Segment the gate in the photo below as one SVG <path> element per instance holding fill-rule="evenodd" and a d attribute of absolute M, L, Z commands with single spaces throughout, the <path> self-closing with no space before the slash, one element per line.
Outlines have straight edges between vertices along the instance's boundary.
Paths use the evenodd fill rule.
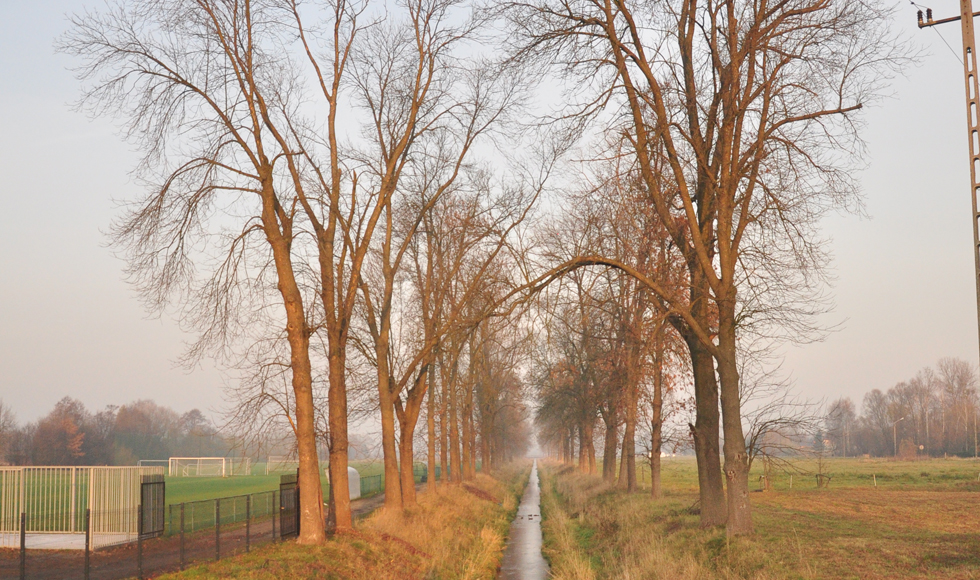
<path fill-rule="evenodd" d="M 299 532 L 299 522 L 300 516 L 298 478 L 296 474 L 287 474 L 280 477 L 280 538 L 284 539 L 298 536 Z"/>
<path fill-rule="evenodd" d="M 165 519 L 165 483 L 163 475 L 143 475 L 141 479 L 141 510 L 140 514 L 141 522 L 140 530 L 142 538 L 147 538 L 160 536 L 164 533 Z"/>

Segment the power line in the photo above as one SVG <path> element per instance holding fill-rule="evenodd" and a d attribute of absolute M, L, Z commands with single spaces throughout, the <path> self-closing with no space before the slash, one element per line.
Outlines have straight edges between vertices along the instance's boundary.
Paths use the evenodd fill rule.
<path fill-rule="evenodd" d="M 958 54 L 946 40 L 937 28 L 933 28 L 942 41 L 947 47 L 956 59 L 962 66 L 963 62 L 961 58 Z M 932 9 L 926 6 L 921 5 L 911 0 L 910 0 L 910 4 L 920 10 L 919 14 L 921 20 L 921 10 L 923 9 L 927 10 L 930 15 L 931 20 L 931 15 Z"/>

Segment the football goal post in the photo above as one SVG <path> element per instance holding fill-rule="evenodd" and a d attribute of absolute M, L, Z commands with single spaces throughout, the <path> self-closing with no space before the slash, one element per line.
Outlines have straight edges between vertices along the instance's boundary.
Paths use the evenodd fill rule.
<path fill-rule="evenodd" d="M 169 461 L 168 474 L 172 477 L 223 477 L 230 475 L 228 461 L 225 457 L 171 457 Z"/>
<path fill-rule="evenodd" d="M 266 465 L 266 475 L 277 473 L 295 473 L 299 466 L 299 459 L 295 456 L 269 456 Z"/>

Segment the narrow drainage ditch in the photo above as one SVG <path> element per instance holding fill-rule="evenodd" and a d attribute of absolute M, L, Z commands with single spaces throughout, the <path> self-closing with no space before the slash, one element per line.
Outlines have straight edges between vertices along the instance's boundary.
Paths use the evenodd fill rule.
<path fill-rule="evenodd" d="M 542 542 L 542 533 L 540 519 L 540 489 L 536 459 L 533 464 L 531 474 L 515 518 L 512 523 L 501 566 L 497 580 L 545 580 L 549 574 L 549 567 L 541 552 Z"/>

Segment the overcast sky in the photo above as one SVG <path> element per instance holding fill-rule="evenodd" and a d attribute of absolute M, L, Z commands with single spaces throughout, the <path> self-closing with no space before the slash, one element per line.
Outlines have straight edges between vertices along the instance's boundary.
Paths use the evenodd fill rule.
<path fill-rule="evenodd" d="M 106 120 L 93 121 L 69 108 L 79 91 L 67 57 L 53 53 L 52 42 L 66 27 L 65 15 L 99 3 L 73 0 L 0 0 L 0 397 L 12 407 L 21 421 L 36 419 L 67 394 L 94 408 L 148 397 L 182 412 L 196 407 L 206 411 L 221 407 L 222 379 L 212 367 L 186 372 L 173 364 L 188 339 L 171 320 L 149 319 L 122 278 L 123 265 L 105 246 L 104 232 L 115 212 L 113 200 L 134 198 L 137 188 L 128 178 L 137 158 Z M 906 3 L 898 5 L 898 25 L 922 44 L 929 54 L 893 86 L 894 98 L 871 110 L 867 117 L 870 168 L 861 175 L 869 219 L 847 215 L 828 218 L 823 230 L 833 238 L 836 310 L 826 321 L 845 323 L 823 343 L 788 349 L 785 366 L 802 395 L 815 398 L 860 397 L 871 388 L 887 389 L 943 356 L 958 356 L 975 364 L 978 357 L 964 88 L 961 63 L 934 30 L 916 30 L 914 9 Z M 959 4 L 952 0 L 933 0 L 936 19 L 957 14 Z M 953 47 L 959 46 L 959 25 L 942 26 L 941 33 Z"/>

